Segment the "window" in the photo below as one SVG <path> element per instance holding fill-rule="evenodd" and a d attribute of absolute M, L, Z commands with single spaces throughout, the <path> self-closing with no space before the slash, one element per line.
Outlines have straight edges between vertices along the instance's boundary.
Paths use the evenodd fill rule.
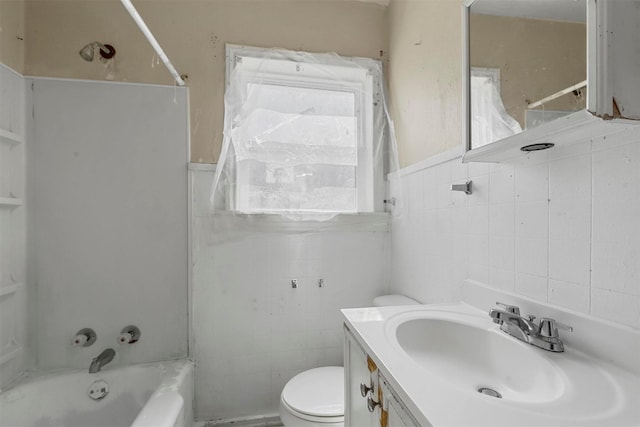
<path fill-rule="evenodd" d="M 235 164 L 232 192 L 227 199 L 233 210 L 248 213 L 349 213 L 374 211 L 377 177 L 382 177 L 382 171 L 376 171 L 381 160 L 374 153 L 374 123 L 375 103 L 374 90 L 380 77 L 376 67 L 364 66 L 356 60 L 349 60 L 332 55 L 318 55 L 281 51 L 229 46 L 227 53 L 227 94 L 225 98 L 225 138 L 230 138 Z M 374 64 L 373 60 L 362 60 Z"/>

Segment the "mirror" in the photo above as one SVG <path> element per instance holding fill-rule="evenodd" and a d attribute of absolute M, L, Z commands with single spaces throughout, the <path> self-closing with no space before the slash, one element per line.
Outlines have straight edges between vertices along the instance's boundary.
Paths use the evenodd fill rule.
<path fill-rule="evenodd" d="M 467 149 L 474 149 L 532 128 L 587 107 L 587 39 L 586 20 L 587 0 L 475 0 L 466 3 L 465 18 L 468 31 L 468 50 L 466 54 L 468 126 L 467 133 Z"/>

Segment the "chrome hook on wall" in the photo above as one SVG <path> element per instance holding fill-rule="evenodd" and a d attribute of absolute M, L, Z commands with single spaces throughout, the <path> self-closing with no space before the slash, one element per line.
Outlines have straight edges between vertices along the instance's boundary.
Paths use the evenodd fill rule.
<path fill-rule="evenodd" d="M 472 180 L 468 181 L 464 184 L 457 184 L 451 185 L 451 191 L 461 191 L 468 195 L 472 194 Z"/>

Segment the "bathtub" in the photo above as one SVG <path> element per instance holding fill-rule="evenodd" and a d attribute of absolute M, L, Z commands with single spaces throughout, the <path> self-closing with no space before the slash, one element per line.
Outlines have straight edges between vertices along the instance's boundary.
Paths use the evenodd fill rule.
<path fill-rule="evenodd" d="M 105 367 L 100 373 L 90 374 L 85 371 L 70 371 L 33 377 L 0 394 L 0 427 L 193 427 L 193 366 L 191 361 L 181 360 L 176 361 L 120 367 Z"/>

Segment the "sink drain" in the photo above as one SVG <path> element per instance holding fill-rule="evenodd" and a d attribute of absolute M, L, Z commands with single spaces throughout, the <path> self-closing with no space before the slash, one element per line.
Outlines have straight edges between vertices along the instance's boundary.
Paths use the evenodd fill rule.
<path fill-rule="evenodd" d="M 482 394 L 497 398 L 502 398 L 502 395 L 498 392 L 492 389 L 485 387 L 479 387 L 477 391 Z"/>

